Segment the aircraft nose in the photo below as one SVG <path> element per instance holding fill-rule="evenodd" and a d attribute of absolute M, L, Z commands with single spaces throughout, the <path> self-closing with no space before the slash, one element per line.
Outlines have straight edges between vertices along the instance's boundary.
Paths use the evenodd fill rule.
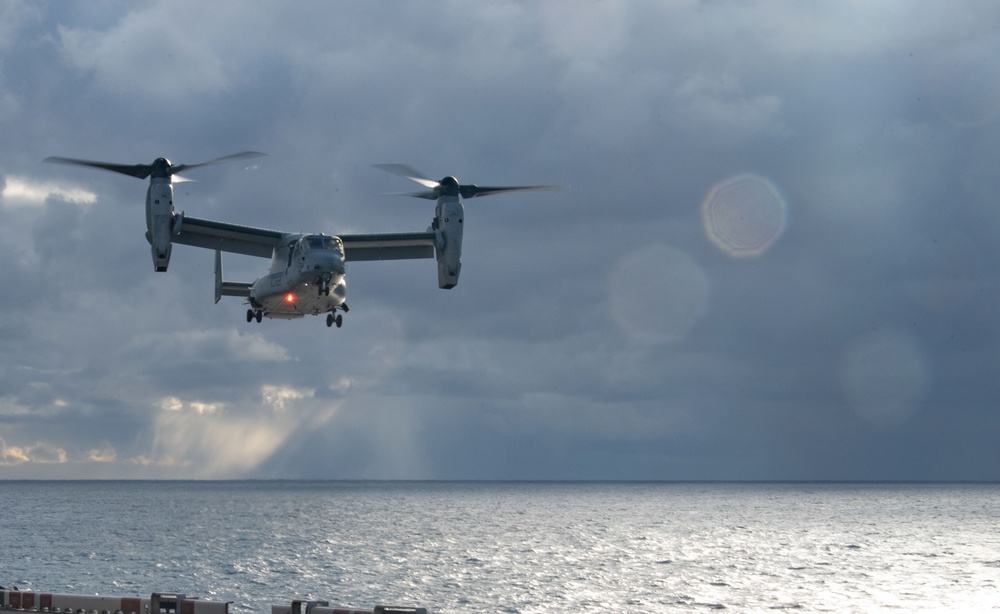
<path fill-rule="evenodd" d="M 315 254 L 314 265 L 314 269 L 328 271 L 340 275 L 344 275 L 345 269 L 343 259 L 337 254 L 333 252 L 326 252 L 328 253 Z"/>

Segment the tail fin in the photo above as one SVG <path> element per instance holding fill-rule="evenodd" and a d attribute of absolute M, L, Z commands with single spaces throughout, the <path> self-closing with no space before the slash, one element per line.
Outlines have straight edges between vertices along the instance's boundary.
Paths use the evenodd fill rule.
<path fill-rule="evenodd" d="M 252 284 L 243 282 L 231 282 L 223 281 L 223 272 L 221 251 L 216 249 L 215 256 L 215 303 L 219 302 L 222 296 L 230 296 L 249 297 Z"/>

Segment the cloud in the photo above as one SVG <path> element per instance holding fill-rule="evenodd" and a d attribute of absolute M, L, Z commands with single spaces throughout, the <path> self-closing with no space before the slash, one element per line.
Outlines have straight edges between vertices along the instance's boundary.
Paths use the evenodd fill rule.
<path fill-rule="evenodd" d="M 11 446 L 0 437 L 0 466 L 19 465 L 31 463 L 41 465 L 64 464 L 68 461 L 68 454 L 65 450 L 46 442 L 38 442 L 28 446 Z"/>
<path fill-rule="evenodd" d="M 104 447 L 100 448 L 95 448 L 88 451 L 86 457 L 87 461 L 97 463 L 113 463 L 117 461 L 117 453 L 113 447 Z"/>
<path fill-rule="evenodd" d="M 4 3 L 0 8 L 0 49 L 5 50 L 11 49 L 23 31 L 35 27 L 41 19 L 42 9 L 28 2 L 13 1 Z"/>
<path fill-rule="evenodd" d="M 45 203 L 49 198 L 55 198 L 78 205 L 91 205 L 97 201 L 97 196 L 94 192 L 78 187 L 69 187 L 51 182 L 36 182 L 12 176 L 7 176 L 0 196 L 4 205 L 8 207 L 27 206 L 39 206 Z"/>
<path fill-rule="evenodd" d="M 2 397 L 0 400 L 0 415 L 7 416 L 15 416 L 27 414 L 29 412 L 29 408 L 19 402 L 16 398 L 8 397 Z"/>
<path fill-rule="evenodd" d="M 198 22 L 193 14 L 187 14 L 193 21 L 184 25 L 168 17 L 163 7 L 127 13 L 112 29 L 96 30 L 61 26 L 57 29 L 64 61 L 79 70 L 92 75 L 112 93 L 141 96 L 146 103 L 156 100 L 177 103 L 194 96 L 208 96 L 229 90 L 231 81 L 224 61 L 218 56 L 212 45 L 213 38 L 198 36 L 202 29 L 191 24 Z"/>
<path fill-rule="evenodd" d="M 8 446 L 5 440 L 0 439 L 0 465 L 15 465 L 30 462 L 30 456 L 26 450 L 20 447 L 12 446 Z"/>
<path fill-rule="evenodd" d="M 4 475 L 59 477 L 587 477 L 661 479 L 935 477 L 984 476 L 995 466 L 995 360 L 997 173 L 996 29 L 1000 8 L 988 4 L 639 2 L 440 4 L 435 11 L 411 4 L 306 2 L 277 6 L 183 0 L 173 4 L 6 2 L 0 9 L 0 133 L 5 134 L 0 201 L 0 421 Z M 330 331 L 320 318 L 247 324 L 238 297 L 213 304 L 211 251 L 176 245 L 168 273 L 152 272 L 142 210 L 145 183 L 109 173 L 40 163 L 51 154 L 132 163 L 163 157 L 187 164 L 248 148 L 270 154 L 247 165 L 212 165 L 175 188 L 175 206 L 189 215 L 293 232 L 409 232 L 427 229 L 434 203 L 384 195 L 408 187 L 370 164 L 396 161 L 482 185 L 553 183 L 571 190 L 496 196 L 468 201 L 461 284 L 438 290 L 433 260 L 349 263 L 345 326 Z M 267 272 L 269 260 L 226 255 L 227 278 L 249 282 Z M 894 458 L 891 470 L 860 459 Z"/>
<path fill-rule="evenodd" d="M 779 96 L 772 93 L 748 94 L 732 74 L 712 74 L 698 73 L 689 76 L 676 86 L 670 102 L 664 104 L 665 108 L 671 108 L 669 115 L 677 130 L 686 132 L 691 139 L 699 140 L 714 147 L 730 147 L 752 137 L 761 136 L 776 138 L 788 136 L 789 130 L 782 117 L 782 102 Z"/>
<path fill-rule="evenodd" d="M 194 360 L 206 360 L 223 357 L 242 362 L 282 362 L 290 359 L 287 349 L 278 343 L 266 340 L 260 333 L 246 333 L 233 329 L 226 330 L 204 330 L 170 331 L 159 334 L 146 334 L 134 336 L 124 351 L 130 354 L 159 355 L 173 362 L 182 362 Z"/>
<path fill-rule="evenodd" d="M 264 403 L 273 407 L 276 411 L 281 412 L 285 410 L 294 402 L 302 399 L 313 398 L 315 395 L 315 390 L 309 389 L 296 389 L 292 387 L 284 386 L 276 386 L 266 385 L 262 387 L 262 395 Z"/>
<path fill-rule="evenodd" d="M 226 407 L 226 403 L 193 401 L 186 402 L 176 397 L 171 396 L 163 398 L 157 404 L 163 411 L 177 412 L 189 410 L 201 415 L 206 414 L 214 414 L 223 411 Z"/>

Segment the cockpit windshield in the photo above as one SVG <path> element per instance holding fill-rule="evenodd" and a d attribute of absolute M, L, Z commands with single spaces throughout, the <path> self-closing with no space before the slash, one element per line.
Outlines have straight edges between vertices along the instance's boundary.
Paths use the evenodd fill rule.
<path fill-rule="evenodd" d="M 323 235 L 308 235 L 302 239 L 301 244 L 303 251 L 315 249 L 324 249 L 336 251 L 343 253 L 343 245 L 341 241 L 338 237 Z"/>

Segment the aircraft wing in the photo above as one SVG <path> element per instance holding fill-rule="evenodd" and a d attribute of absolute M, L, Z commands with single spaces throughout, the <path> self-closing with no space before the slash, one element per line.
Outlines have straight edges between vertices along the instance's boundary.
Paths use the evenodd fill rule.
<path fill-rule="evenodd" d="M 270 258 L 275 246 L 279 246 L 287 234 L 277 230 L 258 228 L 179 215 L 172 238 L 174 243 L 240 254 Z M 346 261 L 419 259 L 435 257 L 435 234 L 431 232 L 395 233 L 337 235 L 343 241 Z"/>
<path fill-rule="evenodd" d="M 275 246 L 280 244 L 285 233 L 278 231 L 201 219 L 180 215 L 175 223 L 175 234 L 170 238 L 174 243 L 260 257 L 271 258 Z"/>
<path fill-rule="evenodd" d="M 435 234 L 431 232 L 420 232 L 416 233 L 364 234 L 338 235 L 343 243 L 346 261 L 415 259 L 430 258 L 435 257 Z"/>

